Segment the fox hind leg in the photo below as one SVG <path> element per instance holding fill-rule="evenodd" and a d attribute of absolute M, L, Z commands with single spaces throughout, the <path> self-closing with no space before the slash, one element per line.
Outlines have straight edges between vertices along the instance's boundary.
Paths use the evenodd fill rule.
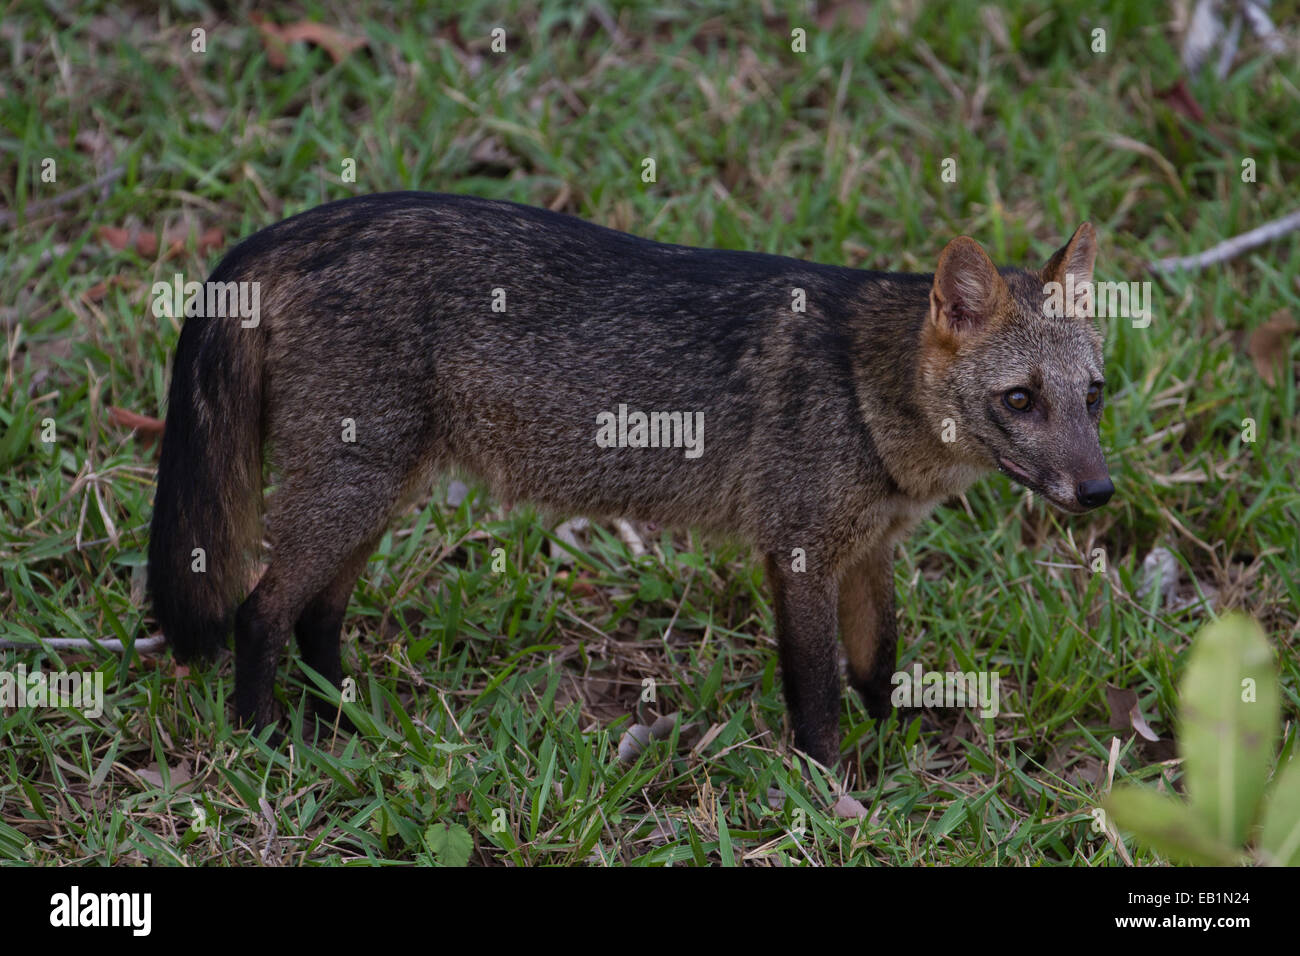
<path fill-rule="evenodd" d="M 377 545 L 380 535 L 370 537 L 352 553 L 329 584 L 314 596 L 299 616 L 295 625 L 295 634 L 304 663 L 331 681 L 335 687 L 342 687 L 344 678 L 341 661 L 341 632 L 348 602 L 371 554 Z M 332 727 L 336 719 L 341 729 L 352 733 L 355 729 L 350 720 L 321 698 L 312 697 L 310 706 L 320 728 Z"/>
<path fill-rule="evenodd" d="M 393 480 L 391 472 L 360 476 L 354 461 L 346 473 L 319 478 L 288 475 L 272 502 L 270 521 L 275 546 L 268 568 L 254 590 L 238 609 L 235 625 L 235 698 L 237 717 L 255 730 L 274 723 L 273 695 L 276 669 L 292 632 L 297 632 L 307 664 L 337 683 L 342 679 L 338 639 L 347 600 L 375 541 L 387 524 L 401 495 L 400 483 Z"/>

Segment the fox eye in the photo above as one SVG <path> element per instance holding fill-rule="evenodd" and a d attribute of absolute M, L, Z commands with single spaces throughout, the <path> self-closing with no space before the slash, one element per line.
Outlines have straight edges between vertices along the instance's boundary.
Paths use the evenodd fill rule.
<path fill-rule="evenodd" d="M 1089 407 L 1095 406 L 1101 399 L 1102 390 L 1100 384 L 1094 383 L 1089 387 L 1086 397 L 1086 402 Z"/>
<path fill-rule="evenodd" d="M 1004 394 L 1003 399 L 1006 405 L 1013 410 L 1021 412 L 1027 411 L 1032 406 L 1032 399 L 1029 391 L 1021 388 L 1017 388 L 1008 391 Z"/>

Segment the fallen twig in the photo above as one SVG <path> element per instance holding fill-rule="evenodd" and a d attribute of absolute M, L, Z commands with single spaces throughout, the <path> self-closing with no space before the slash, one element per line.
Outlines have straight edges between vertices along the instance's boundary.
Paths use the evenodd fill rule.
<path fill-rule="evenodd" d="M 1269 242 L 1300 228 L 1300 209 L 1281 218 L 1227 240 L 1201 253 L 1192 256 L 1167 258 L 1154 261 L 1149 266 L 1150 270 L 1157 272 L 1175 272 L 1181 270 L 1195 270 L 1233 258 L 1251 249 Z"/>
<path fill-rule="evenodd" d="M 115 181 L 125 173 L 125 167 L 117 166 L 93 180 L 54 196 L 29 202 L 24 208 L 24 214 L 29 219 L 58 207 L 85 193 Z M 0 210 L 0 223 L 11 224 L 17 221 L 17 214 L 10 210 Z"/>
<path fill-rule="evenodd" d="M 120 652 L 125 649 L 122 640 L 114 638 L 93 641 L 83 638 L 49 638 L 38 643 L 29 641 L 18 641 L 7 639 L 0 639 L 0 649 L 32 649 L 43 647 L 63 649 L 106 650 Z M 165 638 L 161 633 L 147 638 L 137 639 L 132 647 L 139 654 L 160 653 L 165 644 Z"/>

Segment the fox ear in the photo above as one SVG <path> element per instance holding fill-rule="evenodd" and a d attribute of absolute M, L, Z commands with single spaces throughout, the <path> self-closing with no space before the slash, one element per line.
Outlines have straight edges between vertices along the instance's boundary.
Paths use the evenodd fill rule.
<path fill-rule="evenodd" d="M 1006 287 L 993 262 L 978 243 L 969 237 L 961 236 L 950 241 L 940 254 L 930 298 L 930 321 L 949 332 L 959 335 L 984 326 L 993 316 L 1006 292 Z"/>
<path fill-rule="evenodd" d="M 1076 288 L 1083 282 L 1091 283 L 1097 251 L 1097 243 L 1094 229 L 1089 222 L 1084 222 L 1076 230 L 1068 242 L 1052 256 L 1042 271 L 1041 276 L 1044 282 L 1056 282 L 1065 284 L 1067 272 L 1073 275 L 1073 283 Z"/>

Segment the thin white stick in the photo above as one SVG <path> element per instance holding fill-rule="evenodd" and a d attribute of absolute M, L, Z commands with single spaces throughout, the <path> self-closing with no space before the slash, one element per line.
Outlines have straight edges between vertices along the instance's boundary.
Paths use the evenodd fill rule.
<path fill-rule="evenodd" d="M 1267 12 L 1268 3 L 1257 0 L 1242 0 L 1242 10 L 1253 31 L 1270 53 L 1279 54 L 1285 51 L 1286 47 L 1285 41 L 1272 22 Z"/>
<path fill-rule="evenodd" d="M 50 638 L 40 642 L 20 641 L 0 639 L 0 649 L 36 649 L 43 646 L 58 649 L 75 649 L 121 651 L 125 648 L 121 639 L 103 639 L 92 643 L 89 639 L 67 638 Z M 160 652 L 165 644 L 165 637 L 159 634 L 146 638 L 139 639 L 134 642 L 135 651 L 142 654 Z"/>
<path fill-rule="evenodd" d="M 1149 269 L 1158 272 L 1174 272 L 1180 270 L 1195 270 L 1235 257 L 1251 249 L 1269 242 L 1300 228 L 1300 209 L 1281 218 L 1225 241 L 1197 255 L 1161 259 L 1150 263 Z"/>
<path fill-rule="evenodd" d="M 1223 43 L 1216 71 L 1217 78 L 1221 81 L 1225 79 L 1230 71 L 1238 48 L 1243 20 L 1239 12 L 1232 17 L 1228 33 Z"/>

